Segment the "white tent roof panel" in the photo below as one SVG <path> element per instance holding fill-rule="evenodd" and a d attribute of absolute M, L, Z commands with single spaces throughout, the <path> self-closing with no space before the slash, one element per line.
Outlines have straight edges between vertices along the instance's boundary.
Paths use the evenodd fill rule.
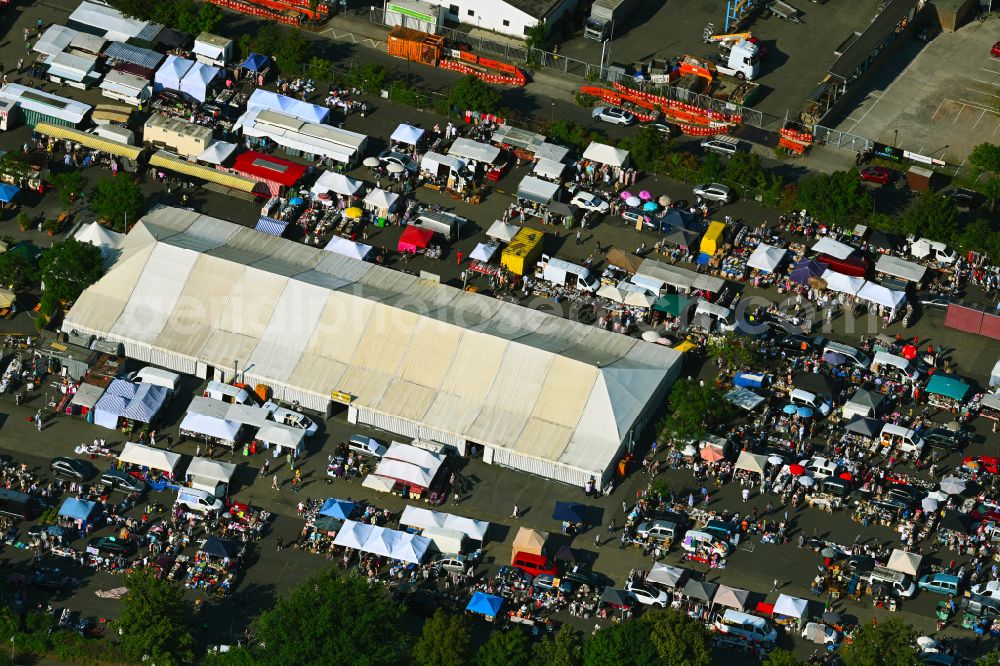
<path fill-rule="evenodd" d="M 493 164 L 501 153 L 501 149 L 495 146 L 474 141 L 463 137 L 460 137 L 454 141 L 448 152 L 448 155 L 467 160 L 473 160 Z"/>
<path fill-rule="evenodd" d="M 884 254 L 879 256 L 875 266 L 877 272 L 883 273 L 909 281 L 914 282 L 919 282 L 923 280 L 927 270 L 925 266 L 901 259 L 891 255 Z"/>
<path fill-rule="evenodd" d="M 840 260 L 847 259 L 856 249 L 851 246 L 827 237 L 823 237 L 811 247 L 811 252 L 825 254 Z"/>
<path fill-rule="evenodd" d="M 127 442 L 118 458 L 122 462 L 143 466 L 163 471 L 173 472 L 182 455 L 167 451 L 130 442 Z"/>
<path fill-rule="evenodd" d="M 585 150 L 582 158 L 606 165 L 622 167 L 627 163 L 629 154 L 627 150 L 621 149 L 605 144 L 596 142 L 592 142 Z"/>
<path fill-rule="evenodd" d="M 186 470 L 186 476 L 195 476 L 214 481 L 225 483 L 229 483 L 235 473 L 237 465 L 206 458 L 194 457 Z"/>

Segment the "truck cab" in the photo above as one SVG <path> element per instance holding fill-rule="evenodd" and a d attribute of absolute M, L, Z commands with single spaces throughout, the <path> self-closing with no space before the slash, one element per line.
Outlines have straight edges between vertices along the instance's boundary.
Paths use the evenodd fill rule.
<path fill-rule="evenodd" d="M 743 39 L 729 46 L 728 51 L 724 50 L 721 60 L 717 65 L 717 69 L 720 73 L 735 77 L 742 80 L 753 80 L 759 75 L 760 57 L 760 47 L 755 43 Z"/>

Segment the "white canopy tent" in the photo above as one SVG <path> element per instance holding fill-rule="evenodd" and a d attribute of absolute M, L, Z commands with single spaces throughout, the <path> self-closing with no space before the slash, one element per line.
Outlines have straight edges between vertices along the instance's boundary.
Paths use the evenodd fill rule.
<path fill-rule="evenodd" d="M 927 271 L 927 267 L 913 262 L 907 261 L 891 255 L 885 254 L 880 255 L 875 265 L 876 272 L 900 278 L 907 281 L 918 283 L 923 281 Z"/>
<path fill-rule="evenodd" d="M 305 431 L 301 429 L 274 422 L 268 422 L 259 428 L 255 436 L 256 441 L 264 442 L 285 450 L 292 452 L 296 455 L 300 454 L 304 445 Z"/>
<path fill-rule="evenodd" d="M 1000 359 L 995 364 L 990 374 L 989 384 L 991 387 L 1000 386 Z"/>
<path fill-rule="evenodd" d="M 317 196 L 331 192 L 345 196 L 353 196 L 362 186 L 364 182 L 349 177 L 342 174 L 330 171 L 324 171 L 311 189 L 312 194 Z"/>
<path fill-rule="evenodd" d="M 462 137 L 454 141 L 448 152 L 448 155 L 466 160 L 473 160 L 484 163 L 493 164 L 501 154 L 501 149 L 493 145 L 478 142 Z"/>
<path fill-rule="evenodd" d="M 235 473 L 237 465 L 200 457 L 194 457 L 188 467 L 185 473 L 188 478 L 195 477 L 206 480 L 221 483 L 230 483 Z"/>
<path fill-rule="evenodd" d="M 53 56 L 65 50 L 70 44 L 78 33 L 74 30 L 61 25 L 51 24 L 32 47 L 32 50 L 46 56 Z"/>
<path fill-rule="evenodd" d="M 685 569 L 664 564 L 657 562 L 652 567 L 645 579 L 648 582 L 662 585 L 673 588 L 679 586 L 689 572 Z"/>
<path fill-rule="evenodd" d="M 654 292 L 658 292 L 664 284 L 672 286 L 687 291 L 695 289 L 717 293 L 725 287 L 725 280 L 714 276 L 706 275 L 648 258 L 643 260 L 636 273 L 631 279 L 634 284 L 638 284 Z"/>
<path fill-rule="evenodd" d="M 329 116 L 329 108 L 315 105 L 273 92 L 259 88 L 252 93 L 247 102 L 247 111 L 260 110 L 266 110 L 278 112 L 292 116 L 306 122 L 320 124 L 325 123 Z"/>
<path fill-rule="evenodd" d="M 845 259 L 855 252 L 856 248 L 832 239 L 824 237 L 812 246 L 811 251 L 815 253 L 824 254 L 841 260 Z"/>
<path fill-rule="evenodd" d="M 135 443 L 127 442 L 118 458 L 122 462 L 137 465 L 166 472 L 173 473 L 182 455 Z"/>
<path fill-rule="evenodd" d="M 469 256 L 470 260 L 476 260 L 487 263 L 492 259 L 498 249 L 496 245 L 480 243 L 478 243 Z"/>
<path fill-rule="evenodd" d="M 747 451 L 741 451 L 736 463 L 736 470 L 743 470 L 760 474 L 764 474 L 767 463 L 767 457 L 759 454 L 754 454 Z"/>
<path fill-rule="evenodd" d="M 442 512 L 439 512 L 412 506 L 405 506 L 400 519 L 400 525 L 424 529 L 432 527 L 455 530 L 461 532 L 471 539 L 482 542 L 489 527 L 489 522 L 471 519 Z"/>
<path fill-rule="evenodd" d="M 154 75 L 154 90 L 158 92 L 164 89 L 179 91 L 183 80 L 187 73 L 195 65 L 194 61 L 189 60 L 173 55 L 169 55 L 164 61 Z"/>
<path fill-rule="evenodd" d="M 898 549 L 894 549 L 891 553 L 888 561 L 886 565 L 888 569 L 913 576 L 917 576 L 922 559 L 921 555 L 917 553 L 909 552 Z"/>
<path fill-rule="evenodd" d="M 377 211 L 393 211 L 399 199 L 399 195 L 379 188 L 373 188 L 365 197 L 363 201 L 364 206 Z"/>
<path fill-rule="evenodd" d="M 543 205 L 547 205 L 556 199 L 560 191 L 561 187 L 559 184 L 544 180 L 527 174 L 521 181 L 518 186 L 516 195 L 518 199 L 523 199 Z"/>
<path fill-rule="evenodd" d="M 216 141 L 196 157 L 198 161 L 219 165 L 223 164 L 237 149 L 237 144 L 223 141 Z"/>
<path fill-rule="evenodd" d="M 180 83 L 180 91 L 186 93 L 200 102 L 204 102 L 213 83 L 220 75 L 222 71 L 221 69 L 201 62 L 194 62 L 192 66 L 187 71 Z"/>
<path fill-rule="evenodd" d="M 372 250 L 372 246 L 363 243 L 355 242 L 343 237 L 334 236 L 325 247 L 326 250 L 344 256 L 359 260 L 366 260 Z"/>
<path fill-rule="evenodd" d="M 804 617 L 808 608 L 808 600 L 790 596 L 785 594 L 780 594 L 773 608 L 773 614 L 783 615 L 787 617 L 798 618 Z"/>
<path fill-rule="evenodd" d="M 560 162 L 546 158 L 542 158 L 537 160 L 532 169 L 532 173 L 540 177 L 546 178 L 558 181 L 562 179 L 563 173 L 566 169 L 566 165 Z"/>
<path fill-rule="evenodd" d="M 390 137 L 391 141 L 412 145 L 416 145 L 425 134 L 425 130 L 408 124 L 402 123 L 395 129 Z"/>
<path fill-rule="evenodd" d="M 858 297 L 873 303 L 892 309 L 896 309 L 902 305 L 906 299 L 906 292 L 893 290 L 869 281 L 864 283 L 857 293 Z"/>
<path fill-rule="evenodd" d="M 213 416 L 188 412 L 180 424 L 180 430 L 231 442 L 236 441 L 241 428 L 242 424 Z"/>
<path fill-rule="evenodd" d="M 835 271 L 826 271 L 821 278 L 826 282 L 826 288 L 832 291 L 854 295 L 864 286 L 865 282 L 864 278 L 848 276 Z"/>
<path fill-rule="evenodd" d="M 414 563 L 418 563 L 422 561 L 431 543 L 430 539 L 383 527 L 348 520 L 344 522 L 334 541 L 335 545 L 354 549 L 387 557 L 391 559 Z"/>
<path fill-rule="evenodd" d="M 497 219 L 486 232 L 487 237 L 496 239 L 508 244 L 521 229 L 518 225 L 505 223 Z"/>
<path fill-rule="evenodd" d="M 83 408 L 89 409 L 93 409 L 104 393 L 105 389 L 96 385 L 85 383 L 81 383 L 71 400 L 71 404 L 78 405 Z"/>
<path fill-rule="evenodd" d="M 583 154 L 584 159 L 589 160 L 610 166 L 623 167 L 627 165 L 629 156 L 629 151 L 605 144 L 596 142 L 592 142 L 585 150 Z"/>
<path fill-rule="evenodd" d="M 334 540 L 335 545 L 359 550 L 363 549 L 365 542 L 374 529 L 375 525 L 348 520 L 343 523 Z"/>
<path fill-rule="evenodd" d="M 108 40 L 125 42 L 132 38 L 139 37 L 151 25 L 147 22 L 125 17 L 122 13 L 106 4 L 99 4 L 85 1 L 80 3 L 67 19 L 67 24 L 71 26 L 77 25 L 92 28 L 85 31 L 90 33 L 99 32 Z M 155 32 L 160 32 L 158 27 Z"/>
<path fill-rule="evenodd" d="M 764 243 L 760 243 L 751 255 L 747 262 L 748 267 L 760 270 L 769 273 L 773 273 L 781 263 L 787 253 L 787 249 L 772 246 Z"/>
<path fill-rule="evenodd" d="M 112 231 L 95 221 L 80 228 L 74 236 L 76 240 L 94 245 L 100 249 L 102 256 L 106 261 L 116 257 L 124 245 L 125 234 Z"/>

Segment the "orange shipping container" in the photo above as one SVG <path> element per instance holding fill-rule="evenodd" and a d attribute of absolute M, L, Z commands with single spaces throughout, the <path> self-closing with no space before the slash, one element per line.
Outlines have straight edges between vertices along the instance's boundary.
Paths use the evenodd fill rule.
<path fill-rule="evenodd" d="M 408 28 L 397 26 L 390 31 L 388 38 L 388 51 L 390 55 L 431 65 L 436 65 L 441 56 L 443 45 L 443 37 Z"/>

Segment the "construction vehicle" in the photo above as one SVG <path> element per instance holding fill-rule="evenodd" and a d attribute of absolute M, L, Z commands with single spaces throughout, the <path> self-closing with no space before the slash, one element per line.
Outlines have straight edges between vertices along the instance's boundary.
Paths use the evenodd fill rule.
<path fill-rule="evenodd" d="M 714 34 L 714 25 L 710 23 L 706 25 L 703 34 L 703 38 L 706 43 L 716 43 L 722 45 L 735 43 L 745 39 L 748 40 L 752 37 L 752 32 L 744 32 L 724 34 Z"/>
<path fill-rule="evenodd" d="M 589 39 L 600 41 L 607 39 L 613 39 L 616 24 L 620 31 L 622 21 L 637 7 L 641 0 L 595 0 L 591 8 L 590 17 L 585 21 L 584 36 Z"/>
<path fill-rule="evenodd" d="M 759 48 L 756 44 L 743 40 L 733 45 L 727 53 L 723 53 L 720 57 L 708 58 L 700 58 L 685 54 L 680 63 L 680 75 L 693 75 L 704 78 L 711 82 L 715 80 L 719 74 L 733 76 L 741 80 L 753 80 L 759 74 L 760 54 Z"/>

